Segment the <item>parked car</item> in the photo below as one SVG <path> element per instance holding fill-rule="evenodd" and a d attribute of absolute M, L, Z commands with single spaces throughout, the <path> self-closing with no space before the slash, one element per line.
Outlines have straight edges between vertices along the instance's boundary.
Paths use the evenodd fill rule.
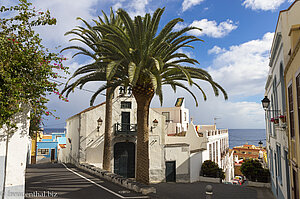
<path fill-rule="evenodd" d="M 242 182 L 238 179 L 233 179 L 232 184 L 237 185 L 242 185 Z"/>
<path fill-rule="evenodd" d="M 244 177 L 242 176 L 235 176 L 234 180 L 235 179 L 239 179 L 238 180 L 242 182 L 240 183 L 244 183 Z"/>

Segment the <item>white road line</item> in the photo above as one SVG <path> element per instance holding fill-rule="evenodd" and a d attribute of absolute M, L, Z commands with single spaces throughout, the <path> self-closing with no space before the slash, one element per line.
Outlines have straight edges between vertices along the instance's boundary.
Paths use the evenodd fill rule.
<path fill-rule="evenodd" d="M 119 197 L 119 198 L 126 199 L 136 199 L 149 198 L 148 196 L 144 196 L 132 197 L 125 197 L 105 187 L 100 185 L 93 181 L 89 179 L 74 171 L 70 169 L 63 163 L 62 163 L 67 170 L 86 180 L 95 185 L 115 195 Z"/>

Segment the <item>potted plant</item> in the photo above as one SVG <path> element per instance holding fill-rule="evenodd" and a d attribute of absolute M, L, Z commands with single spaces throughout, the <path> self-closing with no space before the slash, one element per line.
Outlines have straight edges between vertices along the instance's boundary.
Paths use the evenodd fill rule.
<path fill-rule="evenodd" d="M 270 121 L 275 123 L 273 124 L 278 124 L 279 123 L 279 119 L 277 118 L 271 118 L 271 120 Z"/>
<path fill-rule="evenodd" d="M 284 115 L 280 115 L 279 118 L 283 124 L 284 123 L 286 122 L 286 116 Z"/>

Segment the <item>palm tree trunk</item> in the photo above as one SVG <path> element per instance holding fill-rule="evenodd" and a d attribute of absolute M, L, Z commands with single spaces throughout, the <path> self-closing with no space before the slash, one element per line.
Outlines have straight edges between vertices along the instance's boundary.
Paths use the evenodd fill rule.
<path fill-rule="evenodd" d="M 150 90 L 150 92 L 146 93 L 144 89 L 140 90 L 133 88 L 133 94 L 137 102 L 137 152 L 136 175 L 136 179 L 137 181 L 142 183 L 149 184 L 149 129 L 148 122 L 149 118 L 149 110 L 150 104 L 154 94 L 153 90 Z"/>
<path fill-rule="evenodd" d="M 112 95 L 109 95 L 111 89 L 109 87 L 106 92 L 106 99 L 105 118 L 105 126 L 104 139 L 104 143 L 103 162 L 103 169 L 109 171 L 111 171 L 111 149 L 112 131 Z"/>

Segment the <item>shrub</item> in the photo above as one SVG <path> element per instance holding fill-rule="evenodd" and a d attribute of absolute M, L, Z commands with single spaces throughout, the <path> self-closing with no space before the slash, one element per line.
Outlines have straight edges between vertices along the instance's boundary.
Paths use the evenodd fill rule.
<path fill-rule="evenodd" d="M 265 182 L 270 182 L 270 174 L 268 169 L 264 169 L 259 161 L 257 160 L 249 159 L 251 160 L 247 160 L 242 164 L 240 169 L 244 176 L 246 176 L 250 181 Z"/>
<path fill-rule="evenodd" d="M 201 176 L 207 177 L 211 177 L 225 179 L 225 174 L 222 170 L 222 169 L 218 167 L 218 164 L 210 160 L 206 160 L 202 165 L 200 173 Z"/>

